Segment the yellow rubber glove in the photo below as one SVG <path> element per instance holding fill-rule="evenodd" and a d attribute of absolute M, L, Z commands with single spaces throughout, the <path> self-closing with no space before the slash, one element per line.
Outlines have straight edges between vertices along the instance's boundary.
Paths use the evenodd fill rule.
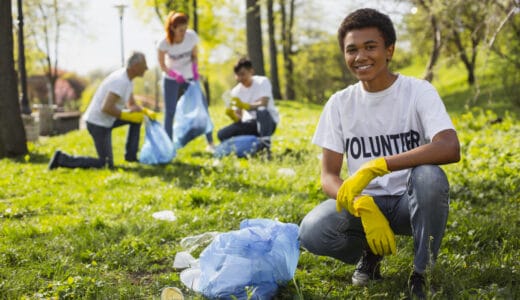
<path fill-rule="evenodd" d="M 390 172 L 387 167 L 386 160 L 382 157 L 381 157 L 365 163 L 352 175 L 343 182 L 337 193 L 336 206 L 338 212 L 340 212 L 342 208 L 346 208 L 348 212 L 354 215 L 354 210 L 352 204 L 355 197 L 361 194 L 365 187 L 376 177 L 384 175 Z"/>
<path fill-rule="evenodd" d="M 142 110 L 142 111 L 144 114 L 145 115 L 151 120 L 156 120 L 157 116 L 156 112 L 153 111 L 149 109 L 143 107 Z"/>
<path fill-rule="evenodd" d="M 144 118 L 144 113 L 140 111 L 138 112 L 132 112 L 124 110 L 122 111 L 121 112 L 120 119 L 126 121 L 134 123 L 142 123 Z"/>
<path fill-rule="evenodd" d="M 234 121 L 232 122 L 238 122 L 240 119 L 236 114 L 233 109 L 229 108 L 226 108 L 225 114 L 230 118 Z"/>
<path fill-rule="evenodd" d="M 251 107 L 249 103 L 242 102 L 238 97 L 233 97 L 231 100 L 231 106 L 235 106 L 239 108 L 247 110 L 251 109 Z"/>
<path fill-rule="evenodd" d="M 362 195 L 355 200 L 353 205 L 356 213 L 355 216 L 361 217 L 362 224 L 365 231 L 366 239 L 371 250 L 374 254 L 381 255 L 396 254 L 396 248 L 395 237 L 393 232 L 389 225 L 389 222 L 376 205 L 372 197 L 366 195 Z"/>

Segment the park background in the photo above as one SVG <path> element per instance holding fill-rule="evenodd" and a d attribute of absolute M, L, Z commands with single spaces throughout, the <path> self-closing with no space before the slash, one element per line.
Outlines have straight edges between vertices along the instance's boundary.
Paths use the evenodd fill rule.
<path fill-rule="evenodd" d="M 135 81 L 136 93 L 145 105 L 160 110 L 161 100 L 154 44 L 162 35 L 162 18 L 171 9 L 187 11 L 201 38 L 201 70 L 210 98 L 210 113 L 217 129 L 227 124 L 221 95 L 234 84 L 232 65 L 241 54 L 254 58 L 256 72 L 268 76 L 278 88 L 277 101 L 283 120 L 273 140 L 273 159 L 269 161 L 260 156 L 242 160 L 231 157 L 217 160 L 204 150 L 203 138 L 197 139 L 181 151 L 171 164 L 157 167 L 125 163 L 122 158 L 125 130 L 114 130 L 115 170 L 46 170 L 48 160 L 56 148 L 75 154 L 96 154 L 86 130 L 76 130 L 63 135 L 45 135 L 27 143 L 25 153 L 1 160 L 0 165 L 5 174 L 0 180 L 0 298 L 101 298 L 142 299 L 157 298 L 164 286 L 178 286 L 190 297 L 199 297 L 180 285 L 178 271 L 172 268 L 173 257 L 181 248 L 179 241 L 184 237 L 211 231 L 226 231 L 237 229 L 241 219 L 264 217 L 298 224 L 309 210 L 325 198 L 319 183 L 319 151 L 310 141 L 323 104 L 334 91 L 354 82 L 345 67 L 334 32 L 345 14 L 364 5 L 380 9 L 392 17 L 398 30 L 398 43 L 392 67 L 398 73 L 429 79 L 437 87 L 458 130 L 462 148 L 462 162 L 444 167 L 451 182 L 451 214 L 437 269 L 430 280 L 437 288 L 436 298 L 516 299 L 519 295 L 519 162 L 520 50 L 520 20 L 517 1 L 494 0 L 480 1 L 283 1 L 129 1 L 122 21 L 125 53 L 138 49 L 146 53 L 150 68 L 145 77 Z M 50 89 L 45 84 L 30 94 L 29 105 L 35 116 L 43 106 L 50 105 L 55 112 L 83 111 L 101 79 L 121 64 L 120 20 L 112 1 L 29 1 L 24 2 L 26 74 L 48 82 L 69 82 Z M 409 237 L 398 238 L 398 254 L 384 261 L 382 283 L 364 288 L 350 286 L 350 278 L 354 267 L 302 252 L 294 281 L 280 290 L 279 299 L 372 298 L 402 298 L 410 270 L 412 248 Z M 173 223 L 152 219 L 152 212 L 172 209 L 178 218 Z M 13 45 L 18 45 L 17 6 L 11 0 Z M 15 129 L 3 112 L 0 122 L 3 128 Z M 12 47 L 14 61 L 19 61 L 18 47 Z M 1 97 L 2 104 L 13 99 Z M 273 7 L 271 20 L 268 8 Z"/>

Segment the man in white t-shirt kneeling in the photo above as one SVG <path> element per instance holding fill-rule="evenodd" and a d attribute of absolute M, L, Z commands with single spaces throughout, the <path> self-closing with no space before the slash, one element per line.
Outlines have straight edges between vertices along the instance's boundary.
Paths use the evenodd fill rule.
<path fill-rule="evenodd" d="M 225 141 L 235 136 L 246 135 L 252 135 L 259 136 L 261 140 L 269 150 L 270 144 L 270 137 L 274 132 L 279 121 L 279 113 L 275 106 L 273 97 L 271 84 L 268 77 L 255 75 L 251 60 L 242 57 L 234 66 L 234 71 L 236 79 L 238 83 L 231 91 L 231 107 L 226 109 L 226 113 L 234 122 L 218 131 L 217 136 L 221 142 Z"/>
<path fill-rule="evenodd" d="M 133 78 L 142 77 L 148 68 L 144 54 L 139 52 L 133 52 L 128 59 L 126 67 L 113 72 L 103 80 L 97 89 L 85 113 L 84 118 L 89 132 L 93 139 L 98 157 L 72 156 L 57 149 L 50 161 L 48 166 L 50 170 L 60 167 L 73 168 L 93 168 L 114 167 L 111 135 L 114 128 L 125 125 L 129 125 L 125 149 L 125 160 L 131 162 L 138 161 L 137 155 L 139 143 L 140 127 L 145 115 L 154 120 L 156 116 L 154 112 L 138 105 L 133 98 Z"/>

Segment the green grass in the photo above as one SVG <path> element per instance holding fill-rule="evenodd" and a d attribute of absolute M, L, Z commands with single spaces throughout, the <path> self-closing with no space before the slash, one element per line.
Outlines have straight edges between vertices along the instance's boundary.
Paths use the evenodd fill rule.
<path fill-rule="evenodd" d="M 96 155 L 91 139 L 85 130 L 40 140 L 30 146 L 30 154 L 18 160 L 2 159 L 0 163 L 3 175 L 0 179 L 0 299 L 158 299 L 162 288 L 166 286 L 177 286 L 190 298 L 202 298 L 184 287 L 179 280 L 179 272 L 172 267 L 175 254 L 182 249 L 179 241 L 185 237 L 211 231 L 223 232 L 237 229 L 241 220 L 248 218 L 268 218 L 298 224 L 306 213 L 326 197 L 321 190 L 319 181 L 320 165 L 318 156 L 321 150 L 310 142 L 321 108 L 292 102 L 279 102 L 282 120 L 274 139 L 272 160 L 268 161 L 260 157 L 241 159 L 229 156 L 218 161 L 205 151 L 205 140 L 200 137 L 181 150 L 173 162 L 164 166 L 148 166 L 122 161 L 126 128 L 114 130 L 115 170 L 47 169 L 47 163 L 53 151 L 59 149 L 75 155 Z M 429 279 L 438 290 L 433 299 L 514 299 L 520 297 L 520 266 L 518 262 L 520 243 L 519 177 L 520 167 L 520 125 L 516 118 L 504 114 L 502 123 L 490 124 L 497 117 L 494 113 L 477 110 L 467 113 L 452 114 L 462 145 L 462 159 L 460 163 L 444 167 L 450 180 L 452 205 L 447 230 L 437 267 Z M 398 299 L 404 297 L 406 282 L 412 267 L 413 246 L 409 237 L 398 237 L 398 254 L 383 260 L 383 282 L 363 288 L 351 286 L 350 280 L 354 267 L 325 257 L 320 257 L 302 251 L 294 281 L 280 289 L 277 299 L 336 299 L 355 298 Z M 173 209 L 178 219 L 173 222 L 154 220 L 152 212 Z M 226 124 L 221 107 L 209 107 L 217 129 Z M 277 171 L 282 168 L 292 168 L 297 176 L 286 176 Z M 197 257 L 201 248 L 192 253 Z"/>

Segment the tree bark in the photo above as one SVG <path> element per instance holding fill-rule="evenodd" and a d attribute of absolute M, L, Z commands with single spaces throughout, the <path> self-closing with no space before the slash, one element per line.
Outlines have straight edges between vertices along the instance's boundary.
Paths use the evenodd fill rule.
<path fill-rule="evenodd" d="M 269 43 L 270 65 L 270 72 L 272 87 L 273 95 L 275 99 L 281 99 L 281 95 L 280 88 L 278 72 L 277 55 L 277 48 L 275 36 L 275 24 L 273 10 L 273 0 L 267 0 L 268 22 Z"/>
<path fill-rule="evenodd" d="M 282 33 L 283 53 L 285 81 L 285 99 L 294 100 L 295 96 L 294 83 L 294 64 L 292 60 L 292 32 L 294 21 L 294 0 L 289 0 L 289 15 L 287 15 L 285 4 L 285 0 L 280 0 L 281 13 L 282 17 Z"/>
<path fill-rule="evenodd" d="M 17 95 L 17 79 L 14 67 L 13 37 L 11 1 L 0 1 L 0 53 L 2 53 L 2 59 L 0 59 L 0 158 L 5 157 L 13 157 L 23 155 L 27 153 L 26 138 Z"/>
<path fill-rule="evenodd" d="M 452 30 L 455 44 L 459 52 L 459 55 L 467 71 L 468 75 L 467 81 L 470 86 L 475 83 L 475 72 L 474 72 L 476 61 L 477 51 L 476 49 L 478 45 L 478 39 L 471 38 L 472 43 L 472 47 L 471 58 L 469 58 L 463 45 L 460 36 L 456 30 Z"/>
<path fill-rule="evenodd" d="M 430 82 L 434 79 L 434 73 L 433 69 L 439 58 L 442 44 L 442 37 L 441 32 L 440 25 L 433 11 L 432 4 L 430 0 L 428 4 L 423 0 L 419 0 L 418 4 L 427 11 L 432 31 L 432 40 L 433 44 L 428 63 L 426 67 L 425 72 L 423 79 L 424 79 Z"/>
<path fill-rule="evenodd" d="M 432 49 L 428 63 L 425 72 L 424 79 L 430 82 L 434 79 L 434 73 L 433 69 L 440 55 L 441 45 L 442 47 L 441 31 L 438 25 L 436 17 L 432 14 L 430 14 L 430 23 L 432 27 L 433 35 L 432 39 L 433 41 Z"/>
<path fill-rule="evenodd" d="M 258 0 L 246 0 L 246 26 L 247 44 L 248 56 L 252 62 L 254 70 L 257 75 L 265 75 L 263 53 L 262 49 L 263 49 L 262 37 L 261 24 L 260 5 Z"/>

